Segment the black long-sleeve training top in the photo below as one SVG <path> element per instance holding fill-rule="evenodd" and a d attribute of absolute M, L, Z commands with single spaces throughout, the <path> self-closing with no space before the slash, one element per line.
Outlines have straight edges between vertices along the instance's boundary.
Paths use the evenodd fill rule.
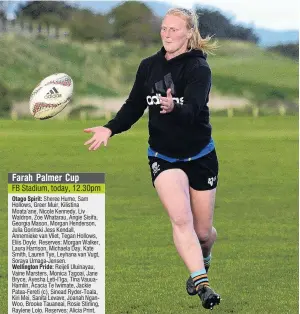
<path fill-rule="evenodd" d="M 108 122 L 105 126 L 111 130 L 113 135 L 120 133 L 127 130 L 141 117 L 148 105 L 149 111 L 149 139 L 148 143 L 153 150 L 170 157 L 184 158 L 193 156 L 200 152 L 209 142 L 211 138 L 211 126 L 209 122 L 209 110 L 207 104 L 209 100 L 209 94 L 211 86 L 211 70 L 202 51 L 198 50 L 192 50 L 182 54 L 170 60 L 166 60 L 165 55 L 166 51 L 163 47 L 159 52 L 154 55 L 142 60 L 138 69 L 133 87 L 128 98 L 114 118 Z M 165 114 L 160 113 L 161 110 L 159 96 L 166 97 L 166 91 L 170 87 L 175 107 L 172 112 Z"/>

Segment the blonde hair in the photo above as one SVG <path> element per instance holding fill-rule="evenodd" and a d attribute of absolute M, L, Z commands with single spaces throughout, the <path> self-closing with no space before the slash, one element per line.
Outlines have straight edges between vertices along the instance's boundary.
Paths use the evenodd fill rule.
<path fill-rule="evenodd" d="M 190 50 L 194 49 L 198 50 L 202 50 L 205 53 L 210 54 L 214 54 L 214 51 L 219 47 L 217 42 L 216 40 L 212 42 L 211 43 L 212 36 L 207 36 L 204 38 L 201 37 L 200 32 L 198 26 L 198 17 L 196 13 L 192 11 L 186 9 L 180 8 L 172 8 L 167 11 L 166 15 L 172 15 L 182 17 L 184 18 L 187 24 L 187 28 L 192 31 L 192 36 L 188 41 L 188 49 Z"/>

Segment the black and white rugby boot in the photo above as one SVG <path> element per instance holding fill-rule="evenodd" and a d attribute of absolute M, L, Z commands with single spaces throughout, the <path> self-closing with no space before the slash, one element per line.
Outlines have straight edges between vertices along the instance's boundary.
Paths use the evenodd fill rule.
<path fill-rule="evenodd" d="M 205 285 L 201 285 L 198 290 L 198 293 L 197 293 L 201 301 L 202 305 L 205 309 L 209 309 L 212 310 L 215 305 L 219 305 L 221 300 L 221 297 L 217 293 L 213 291 L 211 287 Z"/>

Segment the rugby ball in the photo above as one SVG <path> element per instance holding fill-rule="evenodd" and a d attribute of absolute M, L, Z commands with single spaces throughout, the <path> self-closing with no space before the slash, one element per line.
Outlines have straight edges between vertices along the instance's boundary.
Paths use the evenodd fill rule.
<path fill-rule="evenodd" d="M 37 119 L 43 120 L 44 119 L 48 119 L 56 115 L 63 110 L 70 101 L 72 97 L 73 93 L 73 82 L 72 78 L 68 75 L 64 73 L 56 73 L 45 78 L 36 86 L 32 92 L 30 97 L 29 104 L 30 113 Z"/>

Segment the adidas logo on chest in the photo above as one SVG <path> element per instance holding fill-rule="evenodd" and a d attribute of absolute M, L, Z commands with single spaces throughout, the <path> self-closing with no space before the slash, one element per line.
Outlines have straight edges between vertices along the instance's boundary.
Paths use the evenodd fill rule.
<path fill-rule="evenodd" d="M 147 103 L 149 106 L 152 105 L 160 105 L 160 100 L 161 94 L 157 93 L 156 95 L 151 96 L 149 95 L 146 97 Z M 172 97 L 173 101 L 178 104 L 183 105 L 184 101 L 184 97 Z"/>

